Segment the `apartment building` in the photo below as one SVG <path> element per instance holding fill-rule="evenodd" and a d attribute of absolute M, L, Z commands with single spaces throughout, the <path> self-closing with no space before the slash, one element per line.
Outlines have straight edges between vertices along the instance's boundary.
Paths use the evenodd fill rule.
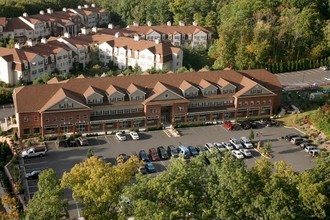
<path fill-rule="evenodd" d="M 9 36 L 22 43 L 29 39 L 33 40 L 51 36 L 62 36 L 66 33 L 68 33 L 72 36 L 76 36 L 80 31 L 81 26 L 89 28 L 107 25 L 110 21 L 110 12 L 96 7 L 94 3 L 90 5 L 78 6 L 78 9 L 63 8 L 62 11 L 54 12 L 53 9 L 49 8 L 45 11 L 41 10 L 39 14 L 32 15 L 28 15 L 28 13 L 23 13 L 23 15 L 17 18 L 0 18 L 0 39 Z"/>
<path fill-rule="evenodd" d="M 158 125 L 165 123 L 174 124 L 203 121 L 219 121 L 232 120 L 236 118 L 245 118 L 265 116 L 269 116 L 279 107 L 282 87 L 275 75 L 265 70 L 251 70 L 239 72 L 230 70 L 214 71 L 179 73 L 125 76 L 90 78 L 85 78 L 81 76 L 71 80 L 61 81 L 54 79 L 45 85 L 32 85 L 16 88 L 13 95 L 15 107 L 16 119 L 18 126 L 18 133 L 19 137 L 57 135 L 72 132 L 94 132 L 120 130 L 136 127 L 141 128 Z M 26 102 L 38 93 L 38 100 Z"/>
<path fill-rule="evenodd" d="M 152 26 L 149 21 L 147 26 L 139 26 L 139 24 L 135 22 L 132 26 L 128 26 L 125 30 L 129 32 L 132 36 L 137 35 L 143 39 L 150 40 L 155 40 L 157 39 L 163 41 L 170 41 L 173 45 L 181 47 L 182 46 L 187 46 L 196 47 L 201 46 L 206 48 L 210 46 L 212 39 L 212 32 L 206 28 L 199 26 L 195 23 L 192 25 L 186 25 L 181 21 L 177 27 L 173 25 L 169 22 L 165 25 Z"/>
<path fill-rule="evenodd" d="M 56 70 L 60 72 L 69 72 L 73 67 L 74 62 L 84 68 L 91 62 L 92 55 L 98 57 L 99 61 L 105 65 L 108 65 L 110 61 L 123 70 L 130 67 L 134 68 L 137 65 L 143 71 L 153 68 L 165 70 L 170 70 L 175 71 L 182 66 L 183 54 L 182 50 L 173 46 L 168 42 L 162 43 L 156 40 L 155 42 L 130 38 L 126 37 L 122 37 L 118 34 L 110 35 L 103 31 L 98 32 L 97 28 L 93 28 L 93 32 L 89 33 L 86 28 L 81 28 L 83 34 L 72 38 L 67 32 L 63 37 L 58 38 L 52 37 L 48 39 L 42 38 L 40 43 L 36 44 L 32 41 L 27 41 L 27 46 L 22 47 L 18 42 L 14 49 L 0 48 L 0 57 L 2 57 L 0 64 L 0 80 L 10 84 L 16 84 L 21 79 L 30 82 L 44 74 L 49 74 Z M 13 54 L 11 59 L 7 58 L 9 54 Z M 33 60 L 34 58 L 38 61 Z"/>

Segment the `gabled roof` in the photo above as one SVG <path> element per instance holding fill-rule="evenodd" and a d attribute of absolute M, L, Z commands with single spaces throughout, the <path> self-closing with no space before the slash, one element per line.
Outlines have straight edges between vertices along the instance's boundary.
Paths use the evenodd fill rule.
<path fill-rule="evenodd" d="M 54 77 L 47 81 L 47 84 L 59 83 L 60 82 L 58 78 L 59 77 L 54 76 L 56 77 Z"/>
<path fill-rule="evenodd" d="M 281 91 L 282 90 L 282 86 L 280 82 L 275 74 L 271 74 L 270 76 L 269 72 L 264 69 L 257 69 L 255 70 L 240 70 L 239 72 L 250 79 L 257 82 L 261 85 L 271 90 L 277 91 Z"/>
<path fill-rule="evenodd" d="M 132 94 L 138 90 L 145 94 L 145 93 L 142 89 L 137 87 L 134 83 L 131 83 L 127 89 L 127 92 L 130 94 Z"/>
<path fill-rule="evenodd" d="M 143 35 L 147 34 L 150 29 L 151 29 L 161 34 L 168 34 L 166 35 L 178 33 L 183 34 L 192 34 L 199 31 L 202 31 L 206 33 L 211 33 L 211 31 L 201 26 L 185 25 L 187 26 L 175 26 L 177 25 L 171 26 L 163 25 L 160 25 L 156 26 L 130 26 L 127 28 L 126 29 L 138 34 Z"/>
<path fill-rule="evenodd" d="M 106 92 L 109 96 L 117 92 L 121 93 L 121 94 L 125 95 L 125 93 L 124 93 L 117 87 L 113 85 L 110 85 L 106 90 Z"/>
<path fill-rule="evenodd" d="M 172 93 L 174 94 L 181 99 L 187 100 L 185 98 L 179 94 L 170 89 L 168 85 L 166 85 L 163 83 L 158 81 L 154 86 L 154 87 L 151 94 L 150 95 L 144 102 L 143 100 L 143 104 L 145 104 L 151 101 L 156 98 L 163 93 L 167 91 Z"/>
<path fill-rule="evenodd" d="M 0 26 L 5 27 L 6 27 L 6 22 L 7 18 L 5 17 L 0 17 Z"/>
<path fill-rule="evenodd" d="M 200 87 L 204 89 L 208 88 L 209 86 L 213 86 L 212 87 L 217 89 L 217 87 L 212 84 L 208 81 L 204 79 L 202 79 L 199 84 Z"/>
<path fill-rule="evenodd" d="M 231 83 L 222 78 L 220 78 L 217 83 L 221 88 L 222 88 L 230 84 L 232 85 Z M 237 86 L 233 85 L 234 86 L 236 87 Z"/>
<path fill-rule="evenodd" d="M 199 89 L 197 88 L 193 85 L 187 81 L 185 79 L 180 85 L 180 89 L 182 90 L 186 90 L 192 87 L 196 89 L 197 90 Z"/>
<path fill-rule="evenodd" d="M 98 94 L 98 95 L 103 97 L 102 92 L 97 89 L 92 86 L 89 86 L 85 91 L 83 94 L 86 98 L 94 94 Z"/>
<path fill-rule="evenodd" d="M 70 99 L 75 101 L 82 105 L 84 105 L 83 104 L 80 99 L 79 99 L 75 96 L 73 92 L 63 88 L 59 88 L 51 98 L 40 108 L 39 112 L 43 112 L 47 110 L 56 104 L 60 102 L 66 98 L 70 98 Z M 85 106 L 88 108 L 90 107 Z"/>
<path fill-rule="evenodd" d="M 245 90 L 244 87 L 253 88 L 248 84 L 255 85 L 255 81 L 262 81 L 262 77 L 258 79 L 258 74 L 254 74 L 255 80 L 249 79 L 242 74 L 232 70 L 227 70 L 225 71 L 218 71 L 192 72 L 182 73 L 162 74 L 136 75 L 117 77 L 82 78 L 77 78 L 66 81 L 67 82 L 62 81 L 58 83 L 41 85 L 30 85 L 14 89 L 14 101 L 16 110 L 18 113 L 39 111 L 47 104 L 45 103 L 52 102 L 47 105 L 53 105 L 59 100 L 53 97 L 58 97 L 58 91 L 62 88 L 65 94 L 69 97 L 73 98 L 81 103 L 85 103 L 85 97 L 83 95 L 89 86 L 96 88 L 103 94 L 105 94 L 107 89 L 112 85 L 117 87 L 122 90 L 131 92 L 137 89 L 139 89 L 146 92 L 146 100 L 155 93 L 148 93 L 153 90 L 158 81 L 159 82 L 169 89 L 176 93 L 180 94 L 181 89 L 194 85 L 198 85 L 203 78 L 216 86 L 221 79 L 237 87 L 235 92 L 239 95 L 240 90 Z M 38 93 L 38 99 L 34 99 L 33 102 L 25 102 L 30 99 Z M 161 91 L 165 88 L 162 86 L 158 86 L 154 92 Z M 265 76 L 273 77 L 272 73 L 266 71 Z M 136 100 L 136 104 L 142 104 L 142 100 L 140 101 Z M 265 86 L 267 89 L 276 87 Z M 103 105 L 107 105 L 109 103 L 104 101 Z M 219 94 L 219 98 L 225 95 Z M 267 79 L 266 79 L 268 83 L 271 82 Z M 226 94 L 226 96 L 231 95 L 233 94 Z"/>

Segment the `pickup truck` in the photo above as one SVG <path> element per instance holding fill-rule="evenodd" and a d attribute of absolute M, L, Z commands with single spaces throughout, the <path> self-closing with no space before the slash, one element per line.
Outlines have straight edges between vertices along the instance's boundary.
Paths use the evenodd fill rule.
<path fill-rule="evenodd" d="M 40 157 L 46 156 L 47 149 L 46 146 L 36 146 L 38 147 L 33 147 L 28 149 L 28 150 L 23 151 L 21 154 L 22 158 L 27 159 L 25 158 Z"/>

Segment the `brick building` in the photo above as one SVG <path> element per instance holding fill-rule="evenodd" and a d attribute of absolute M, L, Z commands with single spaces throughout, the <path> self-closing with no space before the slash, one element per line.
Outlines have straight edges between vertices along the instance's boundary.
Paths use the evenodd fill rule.
<path fill-rule="evenodd" d="M 93 132 L 119 130 L 136 127 L 140 128 L 157 125 L 164 123 L 173 124 L 202 121 L 223 121 L 238 118 L 245 118 L 265 116 L 270 116 L 280 105 L 282 87 L 276 76 L 265 70 L 250 70 L 237 72 L 232 70 L 206 71 L 194 73 L 176 73 L 109 77 L 89 78 L 80 77 L 64 81 L 59 81 L 55 78 L 51 80 L 45 85 L 32 85 L 16 88 L 13 95 L 19 136 L 23 137 L 35 135 L 53 135 L 71 132 Z"/>

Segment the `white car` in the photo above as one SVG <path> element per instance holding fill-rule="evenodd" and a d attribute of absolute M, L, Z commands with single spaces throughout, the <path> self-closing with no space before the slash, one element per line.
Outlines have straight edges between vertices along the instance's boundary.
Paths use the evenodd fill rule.
<path fill-rule="evenodd" d="M 238 159 L 244 159 L 244 155 L 238 150 L 232 150 L 231 152 L 233 156 L 234 156 Z"/>
<path fill-rule="evenodd" d="M 121 132 L 118 132 L 115 134 L 119 141 L 125 141 L 126 140 L 126 136 Z"/>
<path fill-rule="evenodd" d="M 324 77 L 325 80 L 330 81 L 330 77 Z"/>
<path fill-rule="evenodd" d="M 240 149 L 244 147 L 243 146 L 239 140 L 233 137 L 231 138 L 230 139 L 230 143 L 232 143 L 236 149 Z"/>
<path fill-rule="evenodd" d="M 245 147 L 246 148 L 253 148 L 253 146 L 249 138 L 245 137 L 241 137 L 241 142 Z"/>
<path fill-rule="evenodd" d="M 213 143 L 213 144 L 220 152 L 225 151 L 226 151 L 226 147 L 220 143 Z"/>
<path fill-rule="evenodd" d="M 139 140 L 139 134 L 137 132 L 131 131 L 130 133 L 130 137 L 131 136 L 133 140 Z"/>
<path fill-rule="evenodd" d="M 251 152 L 247 149 L 239 149 L 240 152 L 246 157 L 251 157 L 252 156 Z"/>
<path fill-rule="evenodd" d="M 304 150 L 308 153 L 312 150 L 318 150 L 318 148 L 314 146 L 307 146 Z"/>
<path fill-rule="evenodd" d="M 222 142 L 221 144 L 228 150 L 233 150 L 234 149 L 233 145 L 229 142 Z"/>
<path fill-rule="evenodd" d="M 216 147 L 211 143 L 206 143 L 205 146 L 211 153 L 212 150 L 211 149 Z"/>

